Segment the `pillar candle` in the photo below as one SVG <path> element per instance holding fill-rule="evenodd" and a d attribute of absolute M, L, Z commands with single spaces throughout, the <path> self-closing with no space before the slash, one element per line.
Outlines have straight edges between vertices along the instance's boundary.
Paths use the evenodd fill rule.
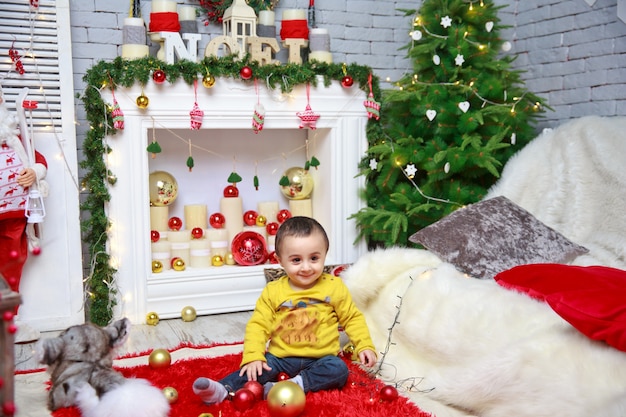
<path fill-rule="evenodd" d="M 154 13 L 173 12 L 177 12 L 177 5 L 176 1 L 168 0 L 151 0 L 151 12 Z"/>
<path fill-rule="evenodd" d="M 220 211 L 225 218 L 225 229 L 228 230 L 228 241 L 230 242 L 237 234 L 243 230 L 243 206 L 241 197 L 225 197 L 220 200 Z"/>
<path fill-rule="evenodd" d="M 302 199 L 300 200 L 289 200 L 289 209 L 293 217 L 294 216 L 298 216 L 313 217 L 312 212 L 312 199 Z"/>
<path fill-rule="evenodd" d="M 124 19 L 123 34 L 123 44 L 129 44 L 146 45 L 146 30 L 143 18 L 140 18 L 129 17 Z"/>
<path fill-rule="evenodd" d="M 188 265 L 190 258 L 190 247 L 191 235 L 190 231 L 186 230 L 181 230 L 179 231 L 170 231 L 167 238 L 171 245 L 171 258 L 180 257 Z"/>
<path fill-rule="evenodd" d="M 257 206 L 257 211 L 259 215 L 264 215 L 268 223 L 277 221 L 277 214 L 279 211 L 279 206 L 278 202 L 269 201 L 267 202 L 259 202 Z"/>
<path fill-rule="evenodd" d="M 204 229 L 208 228 L 207 227 L 208 216 L 207 213 L 207 206 L 200 204 L 196 204 L 192 205 L 184 205 L 184 217 L 185 219 L 184 224 L 186 229 L 190 231 L 197 227 Z"/>
<path fill-rule="evenodd" d="M 329 63 L 329 64 L 333 62 L 332 55 L 332 53 L 325 51 L 311 51 L 308 57 L 309 61 L 315 60 L 316 61 L 325 63 Z"/>
<path fill-rule="evenodd" d="M 137 59 L 147 57 L 149 54 L 149 49 L 148 45 L 132 44 L 123 44 L 121 47 L 121 54 L 122 58 L 129 59 Z"/>
<path fill-rule="evenodd" d="M 170 265 L 171 255 L 171 244 L 169 241 L 161 239 L 159 241 L 151 243 L 152 260 L 159 260 L 162 264 L 163 270 L 167 270 L 171 269 L 171 263 Z"/>
<path fill-rule="evenodd" d="M 211 266 L 211 243 L 209 239 L 204 238 L 200 239 L 192 239 L 190 242 L 190 259 L 189 266 L 195 268 L 205 268 Z"/>
<path fill-rule="evenodd" d="M 285 11 L 284 9 L 282 16 L 282 20 L 306 20 L 307 16 L 306 15 L 306 10 L 304 9 L 286 9 Z"/>
<path fill-rule="evenodd" d="M 210 242 L 210 246 L 211 256 L 219 255 L 225 257 L 230 250 L 228 246 L 228 230 L 224 229 L 209 229 L 204 232 L 206 237 Z"/>
<path fill-rule="evenodd" d="M 179 22 L 180 21 L 195 21 L 196 17 L 196 8 L 192 6 L 182 6 L 182 5 L 178 7 Z"/>
<path fill-rule="evenodd" d="M 169 206 L 151 206 L 150 209 L 150 224 L 151 230 L 162 231 L 168 230 L 169 210 Z"/>
<path fill-rule="evenodd" d="M 271 236 L 267 236 L 266 243 L 267 241 L 267 249 L 268 253 L 271 253 L 275 251 L 275 246 L 276 236 L 274 235 L 269 235 Z"/>
<path fill-rule="evenodd" d="M 258 24 L 268 26 L 274 26 L 275 24 L 275 12 L 270 10 L 262 10 L 259 12 L 258 19 Z"/>

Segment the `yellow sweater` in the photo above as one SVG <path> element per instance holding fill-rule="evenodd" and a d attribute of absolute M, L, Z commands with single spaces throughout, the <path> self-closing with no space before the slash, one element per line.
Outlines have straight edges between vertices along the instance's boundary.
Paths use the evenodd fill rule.
<path fill-rule="evenodd" d="M 354 304 L 348 289 L 339 277 L 324 273 L 313 287 L 307 290 L 295 291 L 291 288 L 287 275 L 267 284 L 257 302 L 253 313 L 246 327 L 242 365 L 257 360 L 265 361 L 265 350 L 278 357 L 299 357 L 320 358 L 327 355 L 336 355 L 340 352 L 339 331 L 339 323 L 343 327 L 351 342 L 356 346 L 356 354 L 366 349 L 375 350 L 364 316 Z"/>

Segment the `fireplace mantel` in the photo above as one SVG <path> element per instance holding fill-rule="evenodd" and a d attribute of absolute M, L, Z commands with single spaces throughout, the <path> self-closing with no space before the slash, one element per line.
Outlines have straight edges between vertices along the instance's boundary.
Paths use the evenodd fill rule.
<path fill-rule="evenodd" d="M 162 318 L 180 317 L 184 306 L 193 306 L 199 315 L 251 310 L 265 283 L 263 269 L 278 266 L 269 264 L 250 266 L 229 265 L 153 273 L 151 266 L 150 218 L 148 179 L 154 161 L 146 149 L 155 131 L 160 141 L 175 137 L 193 138 L 194 143 L 206 140 L 209 147 L 218 144 L 209 142 L 212 135 L 227 132 L 231 140 L 219 142 L 220 150 L 230 142 L 239 165 L 237 169 L 246 167 L 246 140 L 264 142 L 264 147 L 279 156 L 299 143 L 310 142 L 322 163 L 315 173 L 315 186 L 312 199 L 313 215 L 325 227 L 331 242 L 327 264 L 352 263 L 366 250 L 364 242 L 355 242 L 358 234 L 355 222 L 347 219 L 364 206 L 358 194 L 365 180 L 359 176 L 358 165 L 367 148 L 366 130 L 367 114 L 363 104 L 367 95 L 356 87 L 344 88 L 336 81 L 326 88 L 320 78 L 317 86 L 310 86 L 309 102 L 312 109 L 320 115 L 316 129 L 299 128 L 300 119 L 295 115 L 307 107 L 307 94 L 305 86 L 298 86 L 286 94 L 251 82 L 218 78 L 212 88 L 197 87 L 197 103 L 204 112 L 202 127 L 197 131 L 191 131 L 189 113 L 196 99 L 194 88 L 183 81 L 117 89 L 114 94 L 124 114 L 125 128 L 105 138 L 112 151 L 105 159 L 118 181 L 110 188 L 111 199 L 106 208 L 110 220 L 109 247 L 112 264 L 117 269 L 116 278 L 120 298 L 114 312 L 117 317 L 125 316 L 137 323 L 145 322 L 147 312 L 155 312 Z M 213 157 L 210 163 L 196 164 L 192 174 L 177 173 L 188 182 L 197 174 L 200 181 L 218 176 L 223 179 L 223 186 L 207 185 L 207 193 L 196 193 L 211 206 L 208 212 L 214 212 L 233 162 Z M 257 101 L 266 108 L 264 129 L 256 136 L 252 130 L 252 113 Z M 273 164 L 272 175 L 280 175 L 285 166 L 301 160 L 285 156 L 266 163 Z M 180 156 L 162 152 L 155 160 L 163 166 L 180 167 Z M 146 109 L 137 108 L 136 98 L 143 93 L 151 101 Z M 285 135 L 294 137 L 294 145 L 285 145 Z M 114 102 L 110 92 L 103 92 L 105 102 Z M 273 137 L 284 137 L 279 144 L 273 144 Z M 178 206 L 171 209 L 180 211 L 183 198 L 179 197 Z M 173 156 L 177 156 L 176 162 L 167 162 Z M 203 174 L 203 169 L 215 171 Z"/>

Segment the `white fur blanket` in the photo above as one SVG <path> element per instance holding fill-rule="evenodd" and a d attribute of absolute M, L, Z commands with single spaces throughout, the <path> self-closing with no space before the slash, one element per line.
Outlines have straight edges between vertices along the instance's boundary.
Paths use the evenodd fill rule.
<path fill-rule="evenodd" d="M 547 305 L 499 286 L 495 281 L 466 278 L 452 266 L 426 250 L 395 248 L 368 253 L 342 274 L 366 317 L 377 348 L 382 352 L 382 376 L 403 385 L 421 381 L 409 395 L 421 408 L 439 417 L 476 415 L 483 417 L 622 417 L 626 416 L 626 353 L 588 339 L 572 327 Z M 578 265 L 604 265 L 626 270 L 626 117 L 605 118 L 590 116 L 571 121 L 553 130 L 547 130 L 509 160 L 500 179 L 485 198 L 504 195 L 571 240 L 588 248 L 590 252 L 573 261 Z"/>

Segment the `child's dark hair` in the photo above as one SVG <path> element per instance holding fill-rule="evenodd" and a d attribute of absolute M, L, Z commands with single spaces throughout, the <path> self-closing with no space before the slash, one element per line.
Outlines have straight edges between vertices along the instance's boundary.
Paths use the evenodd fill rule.
<path fill-rule="evenodd" d="M 327 234 L 322 225 L 313 218 L 302 216 L 296 216 L 288 219 L 283 222 L 278 229 L 275 241 L 275 252 L 277 256 L 281 256 L 279 252 L 284 238 L 289 236 L 298 237 L 307 237 L 315 232 L 319 232 L 323 237 L 326 247 L 327 252 L 329 248 L 329 240 Z"/>

